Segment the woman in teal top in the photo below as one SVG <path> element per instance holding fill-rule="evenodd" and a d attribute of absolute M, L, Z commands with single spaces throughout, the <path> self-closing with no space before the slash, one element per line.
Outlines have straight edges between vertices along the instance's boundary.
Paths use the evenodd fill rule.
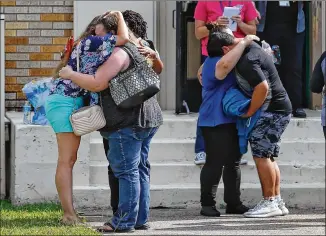
<path fill-rule="evenodd" d="M 57 136 L 58 150 L 59 156 L 55 179 L 57 189 L 59 197 L 64 213 L 62 221 L 66 224 L 74 224 L 80 221 L 73 207 L 72 192 L 72 173 L 73 167 L 77 159 L 77 154 L 81 139 L 74 134 L 69 118 L 73 111 L 78 109 L 84 106 L 84 98 L 91 94 L 69 80 L 55 77 L 54 80 L 55 86 L 47 100 L 45 105 L 47 118 Z M 120 12 L 108 12 L 101 16 L 95 17 L 78 40 L 73 44 L 71 55 L 67 47 L 65 55 L 57 69 L 58 73 L 65 65 L 69 65 L 74 71 L 77 71 L 77 56 L 79 56 L 80 64 L 80 72 L 87 74 L 94 75 L 98 67 L 106 61 L 110 56 L 115 46 L 124 45 L 128 40 L 128 30 L 126 25 Z M 97 94 L 93 93 L 91 96 L 91 104 L 97 103 Z M 97 25 L 104 25 L 105 27 L 97 27 Z M 112 35 L 117 31 L 117 35 Z M 95 36 L 99 34 L 104 36 Z"/>

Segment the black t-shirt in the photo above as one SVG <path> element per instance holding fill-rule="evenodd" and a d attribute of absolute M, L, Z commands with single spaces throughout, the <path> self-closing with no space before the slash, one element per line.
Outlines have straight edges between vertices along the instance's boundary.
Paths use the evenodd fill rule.
<path fill-rule="evenodd" d="M 317 93 L 321 93 L 323 89 L 323 88 L 326 84 L 326 50 L 321 56 L 315 65 L 310 83 L 310 87 L 312 92 Z"/>
<path fill-rule="evenodd" d="M 272 57 L 262 50 L 262 49 L 257 43 L 253 42 L 251 45 L 246 48 L 244 53 L 240 59 L 236 67 L 236 72 L 242 76 L 237 75 L 237 81 L 241 88 L 247 93 L 252 92 L 255 87 L 262 82 L 266 80 L 269 85 L 269 90 L 267 98 L 262 108 L 264 110 L 277 113 L 290 114 L 292 111 L 292 106 L 286 91 L 283 86 L 279 76 L 276 68 L 272 60 Z M 244 88 L 249 88 L 250 91 Z"/>
<path fill-rule="evenodd" d="M 298 2 L 289 1 L 290 6 L 280 6 L 280 1 L 268 1 L 267 3 L 266 16 L 265 29 L 273 28 L 271 29 L 287 27 L 285 28 L 288 30 L 296 30 L 298 13 Z M 291 28 L 288 28 L 290 24 Z"/>

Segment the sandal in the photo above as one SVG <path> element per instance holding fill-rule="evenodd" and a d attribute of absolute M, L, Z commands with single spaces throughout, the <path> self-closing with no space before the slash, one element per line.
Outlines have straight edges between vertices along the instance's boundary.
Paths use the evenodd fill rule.
<path fill-rule="evenodd" d="M 104 225 L 98 228 L 97 229 L 98 232 L 103 233 L 128 233 L 136 231 L 133 228 L 129 229 L 119 229 L 117 228 L 115 229 L 110 222 L 106 222 Z"/>

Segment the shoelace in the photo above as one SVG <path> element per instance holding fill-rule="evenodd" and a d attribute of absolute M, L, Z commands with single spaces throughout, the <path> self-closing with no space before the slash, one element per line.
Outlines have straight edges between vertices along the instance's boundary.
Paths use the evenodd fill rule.
<path fill-rule="evenodd" d="M 205 159 L 205 154 L 204 153 L 200 153 L 197 155 L 197 159 Z"/>
<path fill-rule="evenodd" d="M 250 211 L 258 211 L 256 210 L 260 209 L 267 204 L 267 200 L 263 199 Z"/>
<path fill-rule="evenodd" d="M 282 207 L 286 205 L 285 204 L 283 200 L 279 200 L 278 199 L 277 204 Z"/>

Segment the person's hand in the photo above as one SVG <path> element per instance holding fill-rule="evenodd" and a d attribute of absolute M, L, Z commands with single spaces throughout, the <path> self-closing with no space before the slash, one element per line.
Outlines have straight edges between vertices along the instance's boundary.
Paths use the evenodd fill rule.
<path fill-rule="evenodd" d="M 112 14 L 117 15 L 122 14 L 121 11 L 110 11 L 109 15 L 110 14 Z"/>
<path fill-rule="evenodd" d="M 229 24 L 229 20 L 228 17 L 222 16 L 220 16 L 216 21 L 217 24 L 220 25 L 225 26 Z"/>
<path fill-rule="evenodd" d="M 108 11 L 102 14 L 103 18 L 107 17 L 109 15 L 115 15 L 119 16 L 119 14 L 123 14 L 119 11 Z"/>
<path fill-rule="evenodd" d="M 256 9 L 256 12 L 258 16 L 255 18 L 255 24 L 258 25 L 259 24 L 259 20 L 261 20 L 261 16 L 260 12 Z"/>
<path fill-rule="evenodd" d="M 253 116 L 247 113 L 244 114 L 240 117 L 246 119 L 247 118 L 251 118 L 249 117 Z"/>
<path fill-rule="evenodd" d="M 260 41 L 260 38 L 255 35 L 247 35 L 243 40 L 243 41 L 247 47 L 249 45 L 253 42 L 251 41 Z"/>
<path fill-rule="evenodd" d="M 238 16 L 233 16 L 230 18 L 238 24 L 242 23 L 242 19 L 240 15 L 236 15 Z"/>
<path fill-rule="evenodd" d="M 59 72 L 59 76 L 64 79 L 70 79 L 70 77 L 74 72 L 71 67 L 67 65 L 68 66 L 63 67 Z"/>
<path fill-rule="evenodd" d="M 143 45 L 142 41 L 139 42 L 140 46 L 137 46 L 138 49 L 140 53 L 141 54 L 146 57 L 150 58 L 151 59 L 157 59 L 158 57 L 157 52 L 148 47 Z"/>
<path fill-rule="evenodd" d="M 201 66 L 198 70 L 197 75 L 198 80 L 201 85 L 202 85 L 202 68 Z"/>

